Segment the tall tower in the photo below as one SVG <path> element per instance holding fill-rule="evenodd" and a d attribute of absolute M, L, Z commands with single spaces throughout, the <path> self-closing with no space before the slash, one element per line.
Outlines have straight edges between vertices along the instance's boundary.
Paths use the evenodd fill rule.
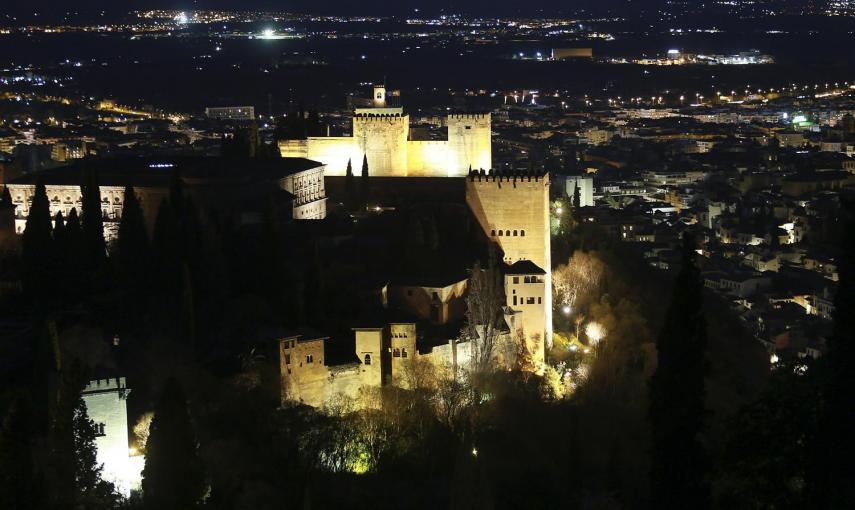
<path fill-rule="evenodd" d="M 512 267 L 506 272 L 505 289 L 508 308 L 514 311 L 514 323 L 521 325 L 529 344 L 538 344 L 537 352 L 542 356 L 543 351 L 552 341 L 551 245 L 549 224 L 549 174 L 533 174 L 474 171 L 466 179 L 466 202 L 484 232 L 503 252 L 503 262 Z"/>
<path fill-rule="evenodd" d="M 449 176 L 466 176 L 470 168 L 476 170 L 492 168 L 491 137 L 491 116 L 488 112 L 484 114 L 455 114 L 449 115 L 447 120 L 448 128 L 448 148 Z"/>
<path fill-rule="evenodd" d="M 373 90 L 373 106 L 376 108 L 386 108 L 386 90 L 385 85 L 374 85 Z"/>
<path fill-rule="evenodd" d="M 142 456 L 131 456 L 129 449 L 128 418 L 127 413 L 127 396 L 130 391 L 127 387 L 124 376 L 114 378 L 93 380 L 89 382 L 82 392 L 82 398 L 86 406 L 88 416 L 95 423 L 96 433 L 97 463 L 103 464 L 103 475 L 105 479 L 114 483 L 117 489 L 127 497 L 131 490 L 138 489 L 141 482 L 141 472 L 144 461 Z"/>
<path fill-rule="evenodd" d="M 375 114 L 369 109 L 359 109 L 353 117 L 353 135 L 357 156 L 353 161 L 357 164 L 361 162 L 363 154 L 367 156 L 371 176 L 407 176 L 408 167 L 407 152 L 407 141 L 409 134 L 409 117 L 399 108 L 386 108 Z"/>

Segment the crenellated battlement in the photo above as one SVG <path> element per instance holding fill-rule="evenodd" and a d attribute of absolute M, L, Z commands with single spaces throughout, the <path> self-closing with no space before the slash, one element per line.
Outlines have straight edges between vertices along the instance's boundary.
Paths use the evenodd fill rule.
<path fill-rule="evenodd" d="M 492 118 L 490 113 L 452 113 L 447 116 L 448 120 L 465 120 L 484 121 L 488 121 Z"/>
<path fill-rule="evenodd" d="M 521 171 L 485 170 L 482 169 L 478 170 L 473 170 L 468 174 L 469 182 L 476 182 L 493 183 L 498 182 L 540 182 L 541 180 L 548 183 L 548 173 L 541 171 Z"/>
<path fill-rule="evenodd" d="M 409 116 L 406 114 L 400 114 L 396 113 L 390 114 L 374 114 L 362 113 L 360 114 L 355 114 L 353 118 L 355 122 L 368 122 L 381 120 L 385 121 L 392 120 L 405 119 Z"/>
<path fill-rule="evenodd" d="M 119 390 L 127 390 L 126 379 L 123 377 L 115 377 L 117 378 L 97 379 L 89 381 L 82 392 L 83 394 Z"/>

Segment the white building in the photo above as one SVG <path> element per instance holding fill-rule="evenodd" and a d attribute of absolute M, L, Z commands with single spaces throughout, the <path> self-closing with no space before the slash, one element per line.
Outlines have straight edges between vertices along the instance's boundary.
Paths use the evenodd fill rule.
<path fill-rule="evenodd" d="M 138 490 L 141 483 L 141 474 L 144 463 L 144 455 L 131 455 L 128 430 L 127 397 L 130 391 L 127 387 L 125 377 L 91 380 L 81 393 L 90 419 L 94 422 L 96 430 L 97 463 L 103 465 L 102 478 L 115 484 L 117 490 L 126 497 L 134 490 Z"/>
<path fill-rule="evenodd" d="M 572 200 L 574 196 L 576 187 L 579 186 L 580 198 L 580 206 L 585 207 L 589 207 L 594 205 L 594 186 L 592 177 L 582 176 L 567 176 L 565 179 L 565 191 L 568 197 Z"/>

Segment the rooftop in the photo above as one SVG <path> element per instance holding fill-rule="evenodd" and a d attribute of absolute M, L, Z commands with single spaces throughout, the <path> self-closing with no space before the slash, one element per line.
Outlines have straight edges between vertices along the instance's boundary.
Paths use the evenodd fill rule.
<path fill-rule="evenodd" d="M 175 171 L 185 180 L 228 180 L 239 182 L 261 179 L 280 179 L 287 176 L 321 166 L 321 163 L 302 158 L 282 158 L 272 159 L 250 158 L 231 158 L 196 156 L 130 157 L 124 157 L 82 160 L 68 165 L 26 174 L 12 180 L 9 184 L 34 184 L 41 177 L 47 185 L 79 185 L 83 169 L 92 169 L 98 171 L 99 185 L 123 187 L 131 182 L 136 187 L 168 187 Z"/>

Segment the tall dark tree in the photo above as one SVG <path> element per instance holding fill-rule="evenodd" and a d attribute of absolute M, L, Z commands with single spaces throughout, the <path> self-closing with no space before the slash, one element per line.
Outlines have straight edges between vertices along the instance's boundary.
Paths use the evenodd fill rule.
<path fill-rule="evenodd" d="M 650 403 L 649 414 L 652 432 L 652 459 L 651 477 L 653 502 L 663 508 L 688 508 L 701 509 L 709 507 L 708 461 L 700 436 L 704 426 L 705 402 L 705 353 L 707 333 L 699 271 L 695 264 L 695 238 L 687 232 L 683 239 L 682 264 L 675 283 L 672 296 L 657 343 L 657 368 L 650 382 Z"/>
<path fill-rule="evenodd" d="M 100 189 L 97 172 L 93 169 L 86 169 L 83 174 L 83 182 L 81 186 L 82 200 L 82 227 L 84 240 L 86 244 L 88 260 L 95 272 L 100 273 L 104 267 L 107 253 L 103 229 L 104 229 Z"/>
<path fill-rule="evenodd" d="M 205 491 L 205 477 L 202 463 L 198 454 L 198 447 L 189 412 L 187 402 L 180 384 L 173 377 L 166 381 L 151 424 L 146 450 L 146 460 L 143 472 L 142 488 L 146 508 L 183 510 L 193 508 L 199 503 Z"/>
<path fill-rule="evenodd" d="M 124 199 L 122 214 L 119 226 L 115 249 L 115 257 L 125 284 L 136 287 L 135 283 L 147 277 L 147 265 L 149 257 L 149 241 L 142 209 L 132 186 L 128 185 L 124 191 Z"/>
<path fill-rule="evenodd" d="M 581 207 L 580 181 L 577 178 L 574 188 L 573 199 L 573 203 L 572 203 L 575 213 L 578 214 Z"/>
<path fill-rule="evenodd" d="M 78 396 L 73 412 L 72 423 L 75 469 L 75 492 L 77 503 L 76 508 L 84 510 L 108 510 L 116 508 L 119 498 L 112 483 L 102 480 L 103 465 L 97 463 L 97 448 L 95 444 L 96 432 L 94 422 L 89 418 L 86 406 L 82 398 Z"/>
<path fill-rule="evenodd" d="M 356 194 L 356 187 L 351 158 L 349 159 L 347 165 L 345 179 L 345 205 L 348 210 L 354 210 L 358 201 Z"/>
<path fill-rule="evenodd" d="M 33 454 L 33 425 L 29 406 L 26 398 L 18 395 L 7 409 L 0 430 L 0 508 L 38 508 L 38 499 L 35 465 Z"/>
<path fill-rule="evenodd" d="M 38 181 L 36 186 L 25 228 L 22 237 L 23 281 L 24 291 L 33 299 L 46 299 L 52 276 L 53 258 L 53 245 L 51 219 L 48 199 L 44 182 Z"/>
<path fill-rule="evenodd" d="M 117 272 L 119 284 L 123 292 L 121 300 L 122 316 L 122 323 L 125 328 L 133 328 L 138 325 L 141 312 L 147 297 L 150 284 L 151 266 L 150 245 L 142 209 L 138 199 L 131 185 L 127 185 L 124 191 L 122 214 L 112 256 Z"/>
<path fill-rule="evenodd" d="M 848 216 L 838 260 L 839 286 L 835 299 L 834 328 L 828 343 L 828 350 L 821 376 L 824 408 L 822 412 L 817 437 L 818 443 L 810 472 L 811 500 L 817 504 L 817 508 L 847 508 L 852 505 L 855 477 L 855 467 L 852 460 L 855 456 L 855 397 L 852 392 L 855 382 L 855 316 L 852 312 L 855 308 L 855 203 L 849 201 L 846 205 Z"/>
<path fill-rule="evenodd" d="M 365 207 L 370 199 L 370 190 L 369 169 L 367 155 L 364 155 L 361 169 L 360 184 L 360 189 L 361 201 Z"/>

